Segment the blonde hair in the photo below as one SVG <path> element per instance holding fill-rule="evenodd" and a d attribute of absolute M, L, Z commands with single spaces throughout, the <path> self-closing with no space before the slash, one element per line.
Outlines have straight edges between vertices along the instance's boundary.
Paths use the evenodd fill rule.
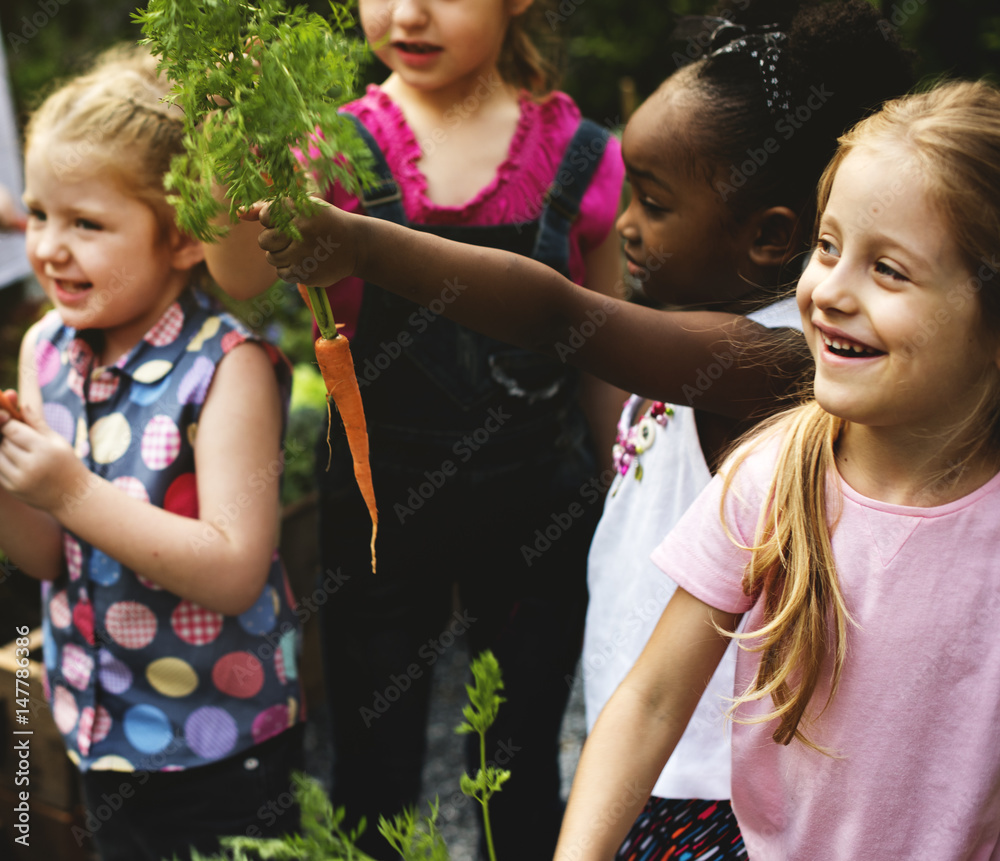
<path fill-rule="evenodd" d="M 48 96 L 31 116 L 26 129 L 26 152 L 40 137 L 49 136 L 72 145 L 61 160 L 52 164 L 57 172 L 70 172 L 81 165 L 113 171 L 130 193 L 152 208 L 163 231 L 175 222 L 175 212 L 167 202 L 163 179 L 174 155 L 183 152 L 183 119 L 180 110 L 162 101 L 172 85 L 156 71 L 157 60 L 145 48 L 131 44 L 114 47 L 102 53 L 87 72 L 63 84 Z"/>
<path fill-rule="evenodd" d="M 837 691 L 846 658 L 851 619 L 841 591 L 830 540 L 839 512 L 827 510 L 827 477 L 834 469 L 835 443 L 847 423 L 811 400 L 764 423 L 754 434 L 757 441 L 781 434 L 781 450 L 759 520 L 743 584 L 744 592 L 763 601 L 763 625 L 755 631 L 738 635 L 746 649 L 762 653 L 755 679 L 732 707 L 771 696 L 774 709 L 751 722 L 779 721 L 772 740 L 785 745 L 795 738 L 818 750 L 828 752 L 807 738 L 800 726 L 825 664 L 832 659 L 831 687 L 823 711 Z M 980 303 L 985 330 L 1000 334 L 1000 284 L 983 286 L 998 275 L 992 257 L 1000 243 L 1000 90 L 985 82 L 945 82 L 926 91 L 891 101 L 840 138 L 838 148 L 819 185 L 818 211 L 825 209 L 838 168 L 851 151 L 891 146 L 916 162 L 926 192 L 953 230 L 953 237 L 976 273 L 987 260 L 992 274 L 969 280 L 970 298 Z M 1000 459 L 1000 390 L 995 369 L 987 370 L 980 404 L 974 415 L 958 419 L 949 438 L 961 444 L 961 465 L 935 480 L 953 482 L 972 458 Z M 755 446 L 745 446 L 728 469 L 724 499 L 740 463 Z"/>

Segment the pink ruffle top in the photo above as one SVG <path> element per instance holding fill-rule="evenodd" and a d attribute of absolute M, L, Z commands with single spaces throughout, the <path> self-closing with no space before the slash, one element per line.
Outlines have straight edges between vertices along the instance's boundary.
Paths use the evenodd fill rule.
<path fill-rule="evenodd" d="M 580 110 L 567 94 L 555 91 L 540 103 L 523 91 L 520 97 L 520 118 L 505 159 L 491 182 L 461 206 L 441 206 L 427 198 L 427 181 L 420 169 L 421 148 L 401 110 L 379 86 L 372 84 L 361 98 L 344 107 L 359 118 L 377 141 L 402 192 L 404 214 L 413 223 L 444 225 L 492 225 L 533 221 L 540 212 L 544 195 L 554 178 L 563 154 L 581 119 Z M 624 172 L 618 140 L 612 135 L 581 204 L 581 211 L 570 231 L 570 275 L 575 282 L 583 285 L 586 273 L 584 256 L 603 242 L 612 228 L 617 214 Z M 352 276 L 327 289 L 332 309 L 347 338 L 353 334 L 361 303 L 363 282 Z M 363 211 L 359 199 L 338 185 L 330 188 L 325 199 L 348 212 Z"/>

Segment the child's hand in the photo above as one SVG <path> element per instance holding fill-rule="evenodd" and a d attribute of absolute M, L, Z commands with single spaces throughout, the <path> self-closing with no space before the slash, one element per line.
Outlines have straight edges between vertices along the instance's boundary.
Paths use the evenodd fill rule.
<path fill-rule="evenodd" d="M 295 225 L 303 237 L 299 240 L 271 227 L 270 204 L 248 210 L 242 217 L 248 220 L 258 219 L 265 229 L 258 236 L 258 244 L 266 253 L 267 262 L 277 270 L 278 277 L 287 282 L 316 287 L 325 287 L 354 274 L 358 250 L 352 224 L 352 216 L 321 200 L 314 198 L 317 209 L 310 216 L 296 218 Z"/>
<path fill-rule="evenodd" d="M 24 422 L 11 418 L 8 412 L 0 410 L 0 486 L 26 504 L 51 513 L 64 504 L 66 495 L 85 486 L 89 472 L 63 437 L 49 428 L 42 417 L 30 406 L 24 405 Z"/>

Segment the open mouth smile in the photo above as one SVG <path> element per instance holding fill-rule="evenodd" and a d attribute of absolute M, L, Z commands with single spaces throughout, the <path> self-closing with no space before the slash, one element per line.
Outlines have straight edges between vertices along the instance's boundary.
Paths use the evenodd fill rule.
<path fill-rule="evenodd" d="M 842 336 L 832 337 L 823 332 L 819 333 L 828 350 L 835 355 L 843 357 L 854 358 L 872 357 L 884 355 L 884 351 L 877 350 L 857 342 L 848 340 Z"/>
<path fill-rule="evenodd" d="M 440 52 L 442 48 L 428 43 L 416 42 L 395 41 L 390 44 L 395 49 L 403 53 L 423 55 L 427 55 Z"/>

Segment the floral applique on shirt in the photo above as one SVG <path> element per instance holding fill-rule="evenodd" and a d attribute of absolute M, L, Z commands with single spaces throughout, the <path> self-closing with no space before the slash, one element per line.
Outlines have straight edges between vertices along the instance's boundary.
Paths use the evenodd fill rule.
<path fill-rule="evenodd" d="M 673 407 L 660 401 L 653 401 L 646 414 L 635 424 L 630 423 L 638 405 L 643 400 L 640 396 L 632 394 L 626 402 L 618 426 L 616 442 L 613 448 L 613 459 L 615 470 L 622 476 L 626 475 L 632 463 L 635 462 L 635 480 L 641 481 L 643 473 L 640 455 L 651 447 L 655 441 L 657 426 L 664 427 L 674 413 Z"/>

